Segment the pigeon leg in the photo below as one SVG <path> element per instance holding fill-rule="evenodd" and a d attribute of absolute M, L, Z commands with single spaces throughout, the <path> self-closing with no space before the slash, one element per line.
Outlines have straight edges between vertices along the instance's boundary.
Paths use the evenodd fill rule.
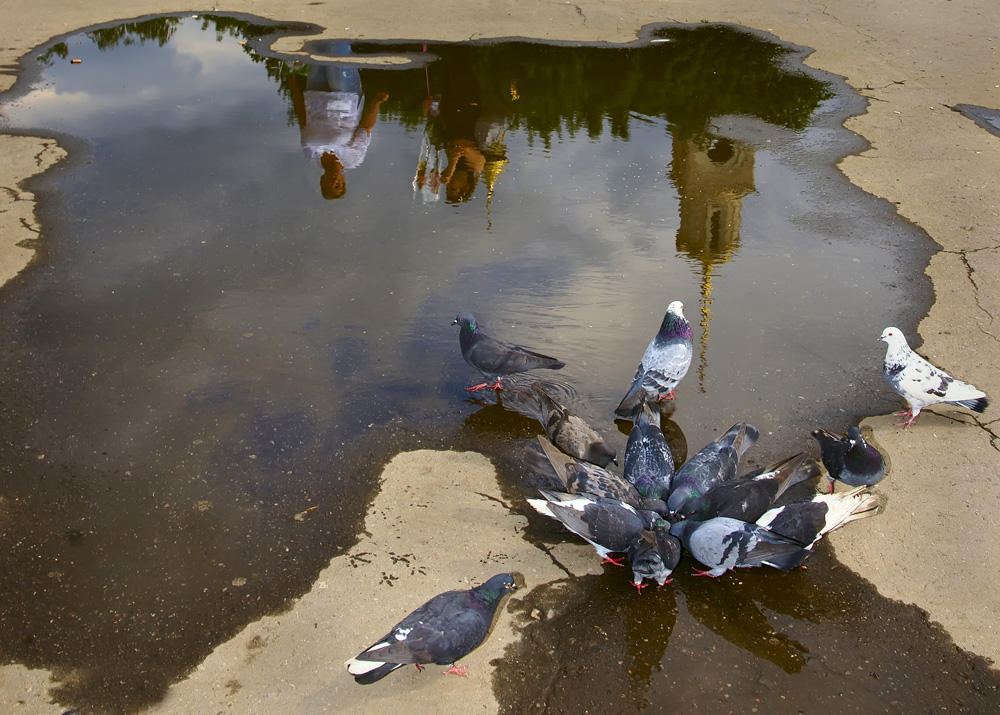
<path fill-rule="evenodd" d="M 465 677 L 469 677 L 466 671 L 470 666 L 469 665 L 461 666 L 460 667 L 453 664 L 444 672 L 445 675 L 450 674 L 454 674 Z"/>
<path fill-rule="evenodd" d="M 602 560 L 601 564 L 609 563 L 621 567 L 624 565 L 624 557 L 615 558 L 608 555 Z"/>
<path fill-rule="evenodd" d="M 674 390 L 672 390 L 665 394 L 666 395 L 659 396 L 657 401 L 662 401 L 675 399 L 676 395 Z"/>
<path fill-rule="evenodd" d="M 692 568 L 693 575 L 696 577 L 702 576 L 706 576 L 710 578 L 716 578 L 710 571 L 704 571 L 694 568 Z"/>
<path fill-rule="evenodd" d="M 501 384 L 502 378 L 498 377 L 495 384 L 490 386 L 489 385 L 490 389 L 498 390 L 502 390 Z"/>
<path fill-rule="evenodd" d="M 912 413 L 912 409 L 913 408 L 902 411 L 900 411 L 893 413 L 893 416 L 910 416 Z"/>
<path fill-rule="evenodd" d="M 634 582 L 630 582 L 632 586 L 634 586 L 637 590 L 638 594 L 641 595 L 641 589 L 648 586 L 648 584 L 638 583 Z"/>
<path fill-rule="evenodd" d="M 833 494 L 835 485 L 834 483 L 834 479 L 830 478 L 828 478 L 828 490 L 824 493 L 829 494 Z"/>
<path fill-rule="evenodd" d="M 488 382 L 484 382 L 477 385 L 465 388 L 466 390 L 471 392 L 480 390 L 489 387 Z"/>
<path fill-rule="evenodd" d="M 414 665 L 416 669 L 418 672 L 422 672 L 424 669 L 424 667 L 417 663 L 414 663 Z"/>

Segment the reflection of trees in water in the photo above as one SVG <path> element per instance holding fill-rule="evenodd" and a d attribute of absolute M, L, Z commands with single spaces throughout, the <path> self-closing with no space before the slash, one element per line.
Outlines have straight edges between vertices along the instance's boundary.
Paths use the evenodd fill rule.
<path fill-rule="evenodd" d="M 510 102 L 511 126 L 527 132 L 529 138 L 549 146 L 554 136 L 585 134 L 596 139 L 608 128 L 613 136 L 627 139 L 632 113 L 664 118 L 681 138 L 704 135 L 710 118 L 724 114 L 745 114 L 791 129 L 803 128 L 820 102 L 832 95 L 825 83 L 805 73 L 789 70 L 781 61 L 791 49 L 722 25 L 694 28 L 667 28 L 658 33 L 665 42 L 631 46 L 559 46 L 520 41 L 491 44 L 427 44 L 427 53 L 438 58 L 430 67 L 431 79 L 451 65 L 462 64 L 482 88 L 490 88 Z M 419 125 L 419 111 L 426 92 L 423 70 L 364 69 L 364 79 L 389 92 L 392 99 L 383 109 Z M 421 44 L 363 42 L 352 45 L 355 53 L 422 52 Z"/>

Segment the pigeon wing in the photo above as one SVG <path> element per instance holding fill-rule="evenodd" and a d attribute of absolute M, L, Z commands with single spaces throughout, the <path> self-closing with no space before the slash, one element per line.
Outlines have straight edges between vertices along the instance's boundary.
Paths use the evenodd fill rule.
<path fill-rule="evenodd" d="M 506 375 L 538 368 L 560 369 L 565 366 L 563 362 L 521 346 L 512 344 L 487 335 L 481 334 L 476 342 L 469 348 L 466 358 L 469 363 L 487 375 Z"/>

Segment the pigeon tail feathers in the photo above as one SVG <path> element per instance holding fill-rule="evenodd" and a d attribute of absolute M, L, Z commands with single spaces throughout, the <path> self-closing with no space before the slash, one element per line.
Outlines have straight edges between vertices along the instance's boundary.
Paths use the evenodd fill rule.
<path fill-rule="evenodd" d="M 947 404 L 964 407 L 978 413 L 983 413 L 988 406 L 990 401 L 986 395 L 975 399 L 959 400 L 952 400 L 947 402 Z"/>

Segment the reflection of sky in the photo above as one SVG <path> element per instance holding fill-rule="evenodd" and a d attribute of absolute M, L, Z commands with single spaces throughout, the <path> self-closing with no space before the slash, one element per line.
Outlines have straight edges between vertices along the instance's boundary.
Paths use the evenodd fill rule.
<path fill-rule="evenodd" d="M 79 171 L 80 181 L 67 186 L 68 213 L 87 217 L 73 256 L 73 286 L 84 302 L 70 310 L 84 323 L 88 304 L 105 313 L 119 302 L 123 321 L 109 324 L 119 340 L 142 342 L 151 327 L 140 317 L 151 310 L 176 311 L 167 323 L 182 322 L 223 354 L 211 363 L 232 364 L 224 351 L 252 322 L 269 322 L 275 336 L 292 325 L 317 320 L 336 336 L 347 326 L 368 326 L 363 337 L 387 371 L 418 372 L 433 382 L 441 362 L 453 359 L 455 335 L 439 328 L 459 309 L 478 312 L 482 323 L 534 347 L 548 347 L 571 364 L 560 375 L 601 403 L 615 401 L 671 299 L 682 299 L 695 323 L 702 284 L 699 265 L 677 254 L 678 200 L 668 175 L 674 148 L 663 121 L 632 113 L 627 140 L 565 133 L 544 150 L 514 127 L 506 132 L 507 161 L 489 196 L 482 178 L 471 201 L 463 205 L 414 201 L 411 185 L 419 154 L 420 133 L 380 118 L 363 164 L 347 172 L 347 194 L 334 202 L 320 198 L 318 166 L 304 159 L 286 99 L 232 37 L 203 31 L 187 20 L 163 49 L 149 44 L 100 52 L 83 42 L 69 48 L 84 64 L 56 63 L 44 88 L 22 99 L 11 120 L 49 126 L 92 139 L 101 161 Z M 745 388 L 781 368 L 746 358 L 747 353 L 780 355 L 800 366 L 807 357 L 784 332 L 823 319 L 844 282 L 810 274 L 808 265 L 845 266 L 842 246 L 830 244 L 808 224 L 830 199 L 803 178 L 808 168 L 788 168 L 789 156 L 760 151 L 755 164 L 756 193 L 743 199 L 741 245 L 735 262 L 715 267 L 706 389 L 722 401 L 687 406 L 707 415 L 717 408 L 752 419 L 761 399 Z M 299 357 L 319 380 L 329 379 L 330 354 L 302 344 Z M 831 142 L 830 132 L 818 129 L 782 137 L 814 152 Z M 762 387 L 770 420 L 782 421 L 785 384 Z M 156 338 L 163 350 L 187 353 L 188 333 L 167 331 Z M 878 300 L 880 281 L 864 276 L 866 301 Z M 256 372 L 278 370 L 265 347 Z M 851 248 L 872 264 L 871 244 L 854 243 Z M 578 408 L 601 420 L 605 412 L 596 404 Z M 855 312 L 854 303 L 843 303 L 837 310 Z"/>
<path fill-rule="evenodd" d="M 69 56 L 66 62 L 56 57 L 53 66 L 44 71 L 51 81 L 30 96 L 30 115 L 17 105 L 8 112 L 12 125 L 28 122 L 39 126 L 76 133 L 94 140 L 130 132 L 130 123 L 135 130 L 147 131 L 162 128 L 180 131 L 193 127 L 245 105 L 270 89 L 259 82 L 260 71 L 248 61 L 236 38 L 224 34 L 219 41 L 213 32 L 189 31 L 178 32 L 163 48 L 152 42 L 102 51 L 85 38 L 69 42 Z M 194 21 L 188 20 L 181 26 L 187 28 L 198 27 Z M 83 60 L 79 65 L 69 64 L 69 58 Z"/>

